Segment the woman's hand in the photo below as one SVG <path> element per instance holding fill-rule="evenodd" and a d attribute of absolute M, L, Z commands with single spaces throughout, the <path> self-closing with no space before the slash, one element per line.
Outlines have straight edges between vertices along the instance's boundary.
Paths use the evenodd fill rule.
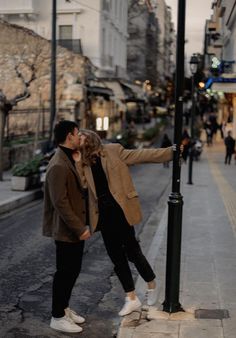
<path fill-rule="evenodd" d="M 88 229 L 86 229 L 79 238 L 81 240 L 86 240 L 90 238 L 91 236 L 90 230 Z"/>
<path fill-rule="evenodd" d="M 182 143 L 179 148 L 180 150 L 180 154 L 182 155 L 184 149 L 184 145 Z M 178 145 L 174 144 L 172 146 L 173 151 L 176 151 L 177 150 L 177 146 Z"/>
<path fill-rule="evenodd" d="M 72 155 L 73 158 L 75 162 L 79 162 L 81 159 L 81 153 L 78 151 L 74 151 Z"/>

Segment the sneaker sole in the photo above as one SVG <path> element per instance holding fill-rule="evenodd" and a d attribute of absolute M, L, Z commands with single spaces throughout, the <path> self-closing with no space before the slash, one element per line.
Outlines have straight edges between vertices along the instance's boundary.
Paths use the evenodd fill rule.
<path fill-rule="evenodd" d="M 122 314 L 118 313 L 119 316 L 123 317 L 127 315 L 131 314 L 131 313 L 136 311 L 139 312 L 141 311 L 141 304 L 140 306 L 133 310 L 125 314 Z"/>
<path fill-rule="evenodd" d="M 50 327 L 50 328 L 58 332 L 71 333 L 79 333 L 83 331 L 82 327 L 81 330 L 71 331 L 66 331 L 61 329 L 55 328 L 51 326 Z"/>

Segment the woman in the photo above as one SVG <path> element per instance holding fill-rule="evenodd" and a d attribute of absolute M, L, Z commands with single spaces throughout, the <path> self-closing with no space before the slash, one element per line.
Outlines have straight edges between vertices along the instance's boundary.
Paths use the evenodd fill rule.
<path fill-rule="evenodd" d="M 141 221 L 142 217 L 140 204 L 138 196 L 133 184 L 128 167 L 130 165 L 142 163 L 159 163 L 170 161 L 173 156 L 173 147 L 168 148 L 131 150 L 125 149 L 119 144 L 102 144 L 100 138 L 95 132 L 88 130 L 80 130 L 79 136 L 80 140 L 79 151 L 74 157 L 77 169 L 80 175 L 83 184 L 88 190 L 89 216 L 91 231 L 100 230 L 109 256 L 114 265 L 114 269 L 121 283 L 126 294 L 125 303 L 118 315 L 124 316 L 138 309 L 142 305 L 136 294 L 133 279 L 128 261 L 133 262 L 139 273 L 147 283 L 147 304 L 152 305 L 157 301 L 157 286 L 155 280 L 155 275 L 150 265 L 143 254 L 139 244 L 135 237 L 135 231 L 133 226 Z"/>

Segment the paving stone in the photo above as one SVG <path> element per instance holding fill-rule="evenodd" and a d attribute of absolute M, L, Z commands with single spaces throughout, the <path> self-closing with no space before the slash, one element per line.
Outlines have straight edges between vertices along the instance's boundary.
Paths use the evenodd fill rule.
<path fill-rule="evenodd" d="M 152 320 L 141 325 L 135 328 L 135 333 L 138 332 L 146 332 L 153 333 L 157 332 L 164 333 L 172 333 L 177 334 L 179 329 L 179 323 L 177 322 L 172 321 L 168 320 L 159 320 L 155 319 L 157 320 Z"/>
<path fill-rule="evenodd" d="M 190 326 L 192 327 L 181 326 L 180 329 L 180 331 L 179 338 L 223 338 L 223 328 L 221 327 L 200 327 L 202 326 L 194 327 Z"/>

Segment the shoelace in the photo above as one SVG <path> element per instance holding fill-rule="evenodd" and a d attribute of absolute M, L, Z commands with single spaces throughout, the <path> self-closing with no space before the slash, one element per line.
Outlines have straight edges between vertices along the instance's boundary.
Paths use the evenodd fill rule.
<path fill-rule="evenodd" d="M 71 313 L 75 315 L 77 315 L 75 311 L 74 311 L 69 308 L 68 311 L 70 313 Z"/>
<path fill-rule="evenodd" d="M 74 324 L 74 321 L 68 316 L 66 316 L 66 319 L 69 323 Z"/>

